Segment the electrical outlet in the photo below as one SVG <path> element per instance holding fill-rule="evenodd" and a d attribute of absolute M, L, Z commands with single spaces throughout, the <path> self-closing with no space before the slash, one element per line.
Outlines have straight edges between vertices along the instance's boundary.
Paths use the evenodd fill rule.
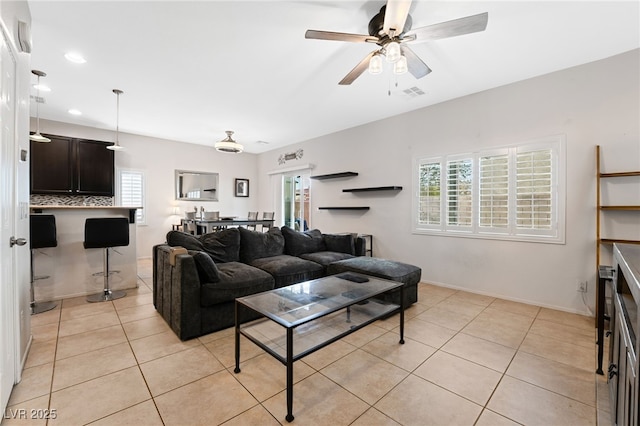
<path fill-rule="evenodd" d="M 585 282 L 579 282 L 577 291 L 579 292 L 586 293 L 587 291 L 588 281 L 583 281 Z"/>

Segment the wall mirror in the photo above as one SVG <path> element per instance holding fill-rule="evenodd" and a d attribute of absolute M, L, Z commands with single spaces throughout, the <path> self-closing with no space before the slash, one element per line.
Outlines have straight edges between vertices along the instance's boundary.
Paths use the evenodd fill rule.
<path fill-rule="evenodd" d="M 176 199 L 179 200 L 206 201 L 218 201 L 218 195 L 217 191 L 218 187 L 219 177 L 219 173 L 213 173 L 179 170 L 175 170 L 175 177 Z"/>

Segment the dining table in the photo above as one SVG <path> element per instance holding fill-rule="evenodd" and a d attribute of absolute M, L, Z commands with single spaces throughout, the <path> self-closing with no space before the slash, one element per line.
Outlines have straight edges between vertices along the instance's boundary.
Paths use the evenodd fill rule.
<path fill-rule="evenodd" d="M 252 226 L 261 225 L 265 229 L 271 228 L 274 224 L 274 219 L 250 219 L 245 217 L 225 216 L 220 216 L 219 219 L 211 220 L 213 219 L 203 219 L 199 218 L 191 219 L 182 219 L 183 226 L 186 228 L 186 223 L 190 222 L 196 224 L 196 229 L 203 232 L 198 232 L 199 234 L 212 232 L 229 227 L 240 226 Z"/>

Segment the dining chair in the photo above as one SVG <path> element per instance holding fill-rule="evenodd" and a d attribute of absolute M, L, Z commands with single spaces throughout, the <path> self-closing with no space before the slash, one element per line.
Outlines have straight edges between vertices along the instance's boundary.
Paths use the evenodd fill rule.
<path fill-rule="evenodd" d="M 204 211 L 203 214 L 203 220 L 207 221 L 208 220 L 212 221 L 216 221 L 220 220 L 220 212 L 218 211 Z M 208 226 L 207 224 L 207 231 L 216 231 L 227 228 L 225 227 L 227 226 L 216 225 L 218 226 Z"/>
<path fill-rule="evenodd" d="M 195 220 L 196 216 L 195 212 L 185 212 L 185 216 L 186 218 L 183 222 L 183 231 L 194 235 L 197 235 L 197 227 L 195 223 Z"/>
<path fill-rule="evenodd" d="M 257 211 L 255 212 L 248 212 L 248 213 L 247 217 L 249 221 L 253 220 L 253 221 L 257 220 L 258 216 L 258 212 Z M 256 230 L 256 224 L 248 224 L 246 227 L 247 229 Z"/>
<path fill-rule="evenodd" d="M 273 220 L 274 218 L 274 212 L 263 212 L 262 220 Z M 272 226 L 273 224 L 269 225 L 262 225 L 262 229 L 264 233 L 265 232 L 269 230 Z"/>

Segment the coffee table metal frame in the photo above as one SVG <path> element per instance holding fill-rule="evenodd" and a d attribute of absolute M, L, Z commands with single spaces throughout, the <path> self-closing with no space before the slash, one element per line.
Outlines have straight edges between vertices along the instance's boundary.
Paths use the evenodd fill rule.
<path fill-rule="evenodd" d="M 298 360 L 354 332 L 383 317 L 400 312 L 400 344 L 404 344 L 404 288 L 402 283 L 358 274 L 346 274 L 351 277 L 355 276 L 367 278 L 367 282 L 360 283 L 332 276 L 309 281 L 236 299 L 235 308 L 235 374 L 240 373 L 240 335 L 244 336 L 271 355 L 286 366 L 287 422 L 293 421 L 292 407 L 293 403 L 293 363 Z M 319 329 L 331 335 L 324 340 L 304 347 L 298 352 L 294 352 L 294 336 L 298 342 L 302 342 L 306 334 L 317 333 Z M 382 293 L 400 288 L 400 305 L 380 301 L 374 298 Z M 241 324 L 241 314 L 243 310 L 257 313 L 261 318 Z M 274 323 L 282 327 L 275 330 L 275 338 L 273 327 Z M 284 336 L 278 333 L 284 330 Z"/>

